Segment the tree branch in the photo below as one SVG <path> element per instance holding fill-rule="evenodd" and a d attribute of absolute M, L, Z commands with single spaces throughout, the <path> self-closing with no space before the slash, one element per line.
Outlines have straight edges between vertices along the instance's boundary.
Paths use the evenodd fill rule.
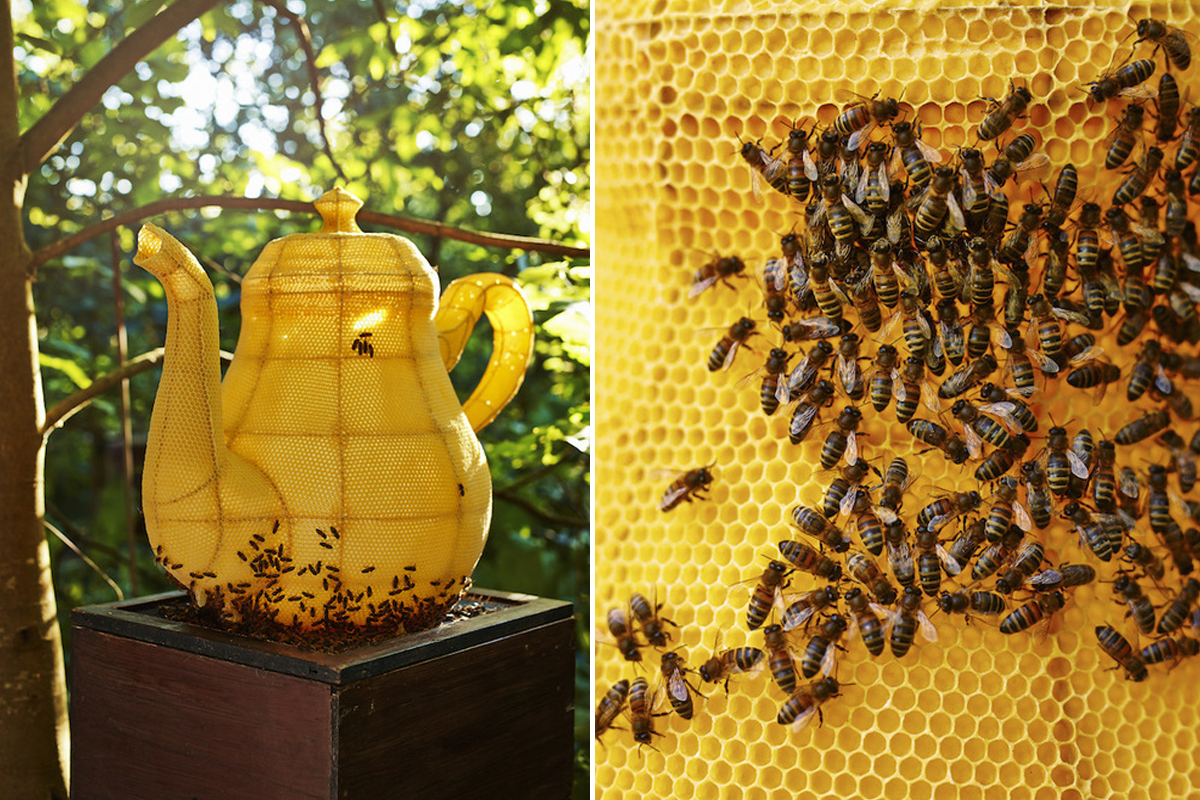
<path fill-rule="evenodd" d="M 19 161 L 23 174 L 31 174 L 54 151 L 109 88 L 114 85 L 138 63 L 181 29 L 216 5 L 221 0 L 178 0 L 135 30 L 95 65 L 68 91 L 21 137 Z"/>
<path fill-rule="evenodd" d="M 311 214 L 316 213 L 311 202 L 268 198 L 248 198 L 211 196 L 165 199 L 118 214 L 44 247 L 35 252 L 30 264 L 31 271 L 53 258 L 71 250 L 83 243 L 118 227 L 149 217 L 173 211 L 210 207 L 217 207 L 253 210 L 281 210 Z M 358 222 L 383 226 L 408 233 L 446 237 L 483 246 L 533 251 L 571 258 L 589 258 L 588 249 L 537 238 L 471 231 L 439 223 L 413 219 L 377 212 L 362 210 L 357 216 Z"/>
<path fill-rule="evenodd" d="M 123 366 L 98 378 L 86 387 L 71 394 L 47 410 L 41 433 L 45 437 L 56 428 L 61 427 L 69 418 L 82 409 L 98 396 L 120 384 L 122 380 L 144 372 L 160 364 L 164 357 L 164 348 L 157 348 L 131 359 Z M 228 364 L 232 359 L 232 354 L 221 350 L 220 355 L 222 361 Z"/>
<path fill-rule="evenodd" d="M 305 54 L 310 84 L 315 97 L 314 110 L 324 151 L 338 175 L 344 183 L 350 182 L 345 173 L 333 154 L 321 109 L 323 105 L 323 96 L 320 86 L 320 74 L 316 66 L 317 57 L 312 44 L 309 30 L 305 22 L 287 9 L 285 5 L 274 0 L 259 0 L 264 4 L 272 8 L 292 26 Z"/>
<path fill-rule="evenodd" d="M 544 509 L 517 494 L 503 490 L 499 490 L 493 493 L 495 498 L 520 508 L 547 525 L 557 527 L 584 528 L 588 527 L 589 522 L 585 517 L 558 514 Z"/>

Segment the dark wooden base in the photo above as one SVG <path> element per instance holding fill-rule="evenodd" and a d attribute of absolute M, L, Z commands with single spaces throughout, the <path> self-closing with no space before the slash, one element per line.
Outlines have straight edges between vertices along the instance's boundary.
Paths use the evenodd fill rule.
<path fill-rule="evenodd" d="M 352 800 L 506 798 L 562 800 L 571 794 L 574 623 L 570 604 L 523 595 L 471 591 L 496 609 L 442 627 L 333 655 L 233 636 L 159 617 L 156 608 L 180 593 L 77 609 L 73 614 L 74 636 L 71 695 L 72 800 L 214 800 L 320 798 Z"/>

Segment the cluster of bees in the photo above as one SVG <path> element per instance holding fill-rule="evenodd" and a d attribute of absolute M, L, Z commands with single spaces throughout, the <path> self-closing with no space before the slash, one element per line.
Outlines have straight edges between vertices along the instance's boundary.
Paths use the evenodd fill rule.
<path fill-rule="evenodd" d="M 1177 663 L 1200 652 L 1188 629 L 1200 630 L 1200 581 L 1190 575 L 1200 554 L 1200 502 L 1184 499 L 1196 485 L 1200 427 L 1189 441 L 1176 429 L 1196 416 L 1184 383 L 1200 376 L 1200 358 L 1184 352 L 1200 342 L 1200 247 L 1187 204 L 1200 190 L 1200 107 L 1181 115 L 1178 75 L 1190 66 L 1190 46 L 1181 30 L 1148 18 L 1137 23 L 1137 43 L 1150 57 L 1121 63 L 1084 87 L 1093 109 L 1115 116 L 1104 164 L 1116 187 L 1105 210 L 1098 189 L 1081 189 L 1075 165 L 1061 164 L 1042 197 L 1012 214 L 1004 185 L 1041 175 L 1052 166 L 1031 132 L 1015 133 L 1035 97 L 1014 83 L 977 126 L 975 144 L 948 157 L 927 144 L 895 98 L 860 98 L 823 130 L 796 123 L 784 143 L 741 142 L 757 196 L 769 188 L 792 199 L 803 227 L 787 233 L 760 272 L 764 319 L 744 315 L 719 338 L 706 364 L 711 373 L 727 370 L 759 340 L 773 340 L 762 365 L 738 385 L 757 382 L 763 414 L 787 416 L 786 436 L 797 446 L 824 430 L 819 450 L 821 506 L 792 508 L 793 529 L 756 576 L 744 618 L 749 631 L 763 631 L 762 645 L 720 649 L 695 669 L 671 646 L 667 619 L 641 594 L 608 613 L 608 631 L 624 659 L 638 665 L 647 646 L 661 650 L 661 676 L 620 681 L 606 692 L 595 714 L 598 738 L 626 712 L 635 742 L 652 746 L 655 717 L 673 712 L 691 719 L 698 684 L 767 669 L 783 697 L 776 720 L 800 730 L 839 692 L 835 655 L 858 642 L 873 656 L 905 657 L 919 639 L 937 640 L 927 611 L 995 624 L 1004 635 L 1047 629 L 1080 585 L 1108 582 L 1128 621 L 1095 627 L 1096 643 L 1133 682 L 1148 678 L 1148 665 Z M 1124 386 L 1128 423 L 1110 435 L 1047 419 L 1050 402 L 1097 403 Z M 944 492 L 922 506 L 904 502 L 924 459 L 941 457 L 973 477 L 979 488 Z M 694 273 L 690 299 L 754 280 L 741 256 L 718 254 Z M 704 498 L 718 476 L 716 464 L 679 474 L 660 500 L 663 513 Z M 881 422 L 893 414 L 912 438 L 908 457 L 875 448 L 862 432 L 870 408 Z M 1049 560 L 1045 532 L 1061 519 L 1079 540 Z M 1154 85 L 1159 55 L 1166 69 Z"/>

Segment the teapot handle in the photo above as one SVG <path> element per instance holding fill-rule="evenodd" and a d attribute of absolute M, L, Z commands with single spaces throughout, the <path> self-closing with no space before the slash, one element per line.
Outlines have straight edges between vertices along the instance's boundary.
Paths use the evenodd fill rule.
<path fill-rule="evenodd" d="M 457 364 L 473 329 L 485 312 L 494 330 L 493 353 L 478 385 L 463 405 L 463 410 L 474 431 L 479 431 L 493 420 L 515 395 L 523 381 L 532 354 L 534 329 L 532 316 L 523 294 L 510 278 L 499 274 L 483 273 L 461 277 L 450 283 L 442 295 L 434 321 L 438 333 L 441 357 L 448 372 Z"/>

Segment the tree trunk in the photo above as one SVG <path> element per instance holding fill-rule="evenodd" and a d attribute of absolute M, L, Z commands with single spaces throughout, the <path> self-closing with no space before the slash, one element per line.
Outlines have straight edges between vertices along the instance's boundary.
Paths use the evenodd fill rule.
<path fill-rule="evenodd" d="M 44 439 L 41 432 L 44 413 L 38 361 L 38 343 L 29 267 L 33 256 L 23 237 L 22 208 L 27 177 L 20 163 L 15 66 L 11 57 L 4 57 L 0 69 L 0 186 L 0 353 L 0 550 L 0 707 L 0 785 L 6 798 L 67 798 L 69 741 L 63 655 L 43 524 L 44 503 L 43 482 Z M 4 0 L 0 15 L 0 53 L 12 53 L 13 35 L 10 1 Z"/>

